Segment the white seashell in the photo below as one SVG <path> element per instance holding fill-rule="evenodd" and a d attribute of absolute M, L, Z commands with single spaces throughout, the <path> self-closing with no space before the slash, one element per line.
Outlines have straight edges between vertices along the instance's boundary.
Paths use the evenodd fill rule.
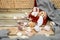
<path fill-rule="evenodd" d="M 24 21 L 24 25 L 27 25 L 29 23 L 25 22 Z"/>
<path fill-rule="evenodd" d="M 24 16 L 21 16 L 21 18 L 24 18 Z"/>
<path fill-rule="evenodd" d="M 26 15 L 29 13 L 25 12 Z"/>
<path fill-rule="evenodd" d="M 24 35 L 20 37 L 23 39 L 29 38 L 29 37 Z"/>
<path fill-rule="evenodd" d="M 14 15 L 13 19 L 17 19 L 16 15 L 15 17 Z"/>
<path fill-rule="evenodd" d="M 26 30 L 27 32 L 31 32 L 32 31 L 30 27 L 27 27 Z"/>
<path fill-rule="evenodd" d="M 19 36 L 22 36 L 22 32 L 18 32 L 17 35 L 17 36 L 21 37 Z"/>
<path fill-rule="evenodd" d="M 43 18 L 44 17 L 40 16 L 37 22 L 37 25 L 40 26 L 43 24 Z"/>
<path fill-rule="evenodd" d="M 56 24 L 54 22 L 50 22 L 50 26 L 51 24 L 52 26 Z"/>
<path fill-rule="evenodd" d="M 45 34 L 46 38 L 47 37 L 51 36 L 49 34 Z"/>
<path fill-rule="evenodd" d="M 48 31 L 52 28 L 48 25 L 47 25 L 43 28 Z"/>
<path fill-rule="evenodd" d="M 36 25 L 34 28 L 38 33 L 40 31 L 40 27 Z"/>

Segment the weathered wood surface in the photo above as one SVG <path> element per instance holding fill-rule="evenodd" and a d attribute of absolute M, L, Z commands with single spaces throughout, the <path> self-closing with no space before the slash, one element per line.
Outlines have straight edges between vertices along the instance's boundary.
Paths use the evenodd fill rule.
<path fill-rule="evenodd" d="M 0 0 L 0 8 L 33 8 L 34 4 L 34 0 Z"/>

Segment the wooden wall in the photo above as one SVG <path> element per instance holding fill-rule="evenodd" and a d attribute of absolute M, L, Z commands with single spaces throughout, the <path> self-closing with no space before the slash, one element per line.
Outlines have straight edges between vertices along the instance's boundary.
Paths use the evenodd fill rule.
<path fill-rule="evenodd" d="M 0 8 L 33 8 L 34 4 L 34 0 L 0 0 Z"/>
<path fill-rule="evenodd" d="M 60 9 L 60 0 L 51 0 L 55 7 L 59 9 Z"/>

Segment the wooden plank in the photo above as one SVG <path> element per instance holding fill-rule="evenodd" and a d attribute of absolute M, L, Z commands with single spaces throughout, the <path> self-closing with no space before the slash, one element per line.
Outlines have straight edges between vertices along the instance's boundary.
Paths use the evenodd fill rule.
<path fill-rule="evenodd" d="M 0 30 L 6 29 L 9 30 L 10 34 L 9 32 L 9 35 L 16 35 L 16 34 L 18 30 L 18 28 L 16 27 L 0 27 Z"/>

